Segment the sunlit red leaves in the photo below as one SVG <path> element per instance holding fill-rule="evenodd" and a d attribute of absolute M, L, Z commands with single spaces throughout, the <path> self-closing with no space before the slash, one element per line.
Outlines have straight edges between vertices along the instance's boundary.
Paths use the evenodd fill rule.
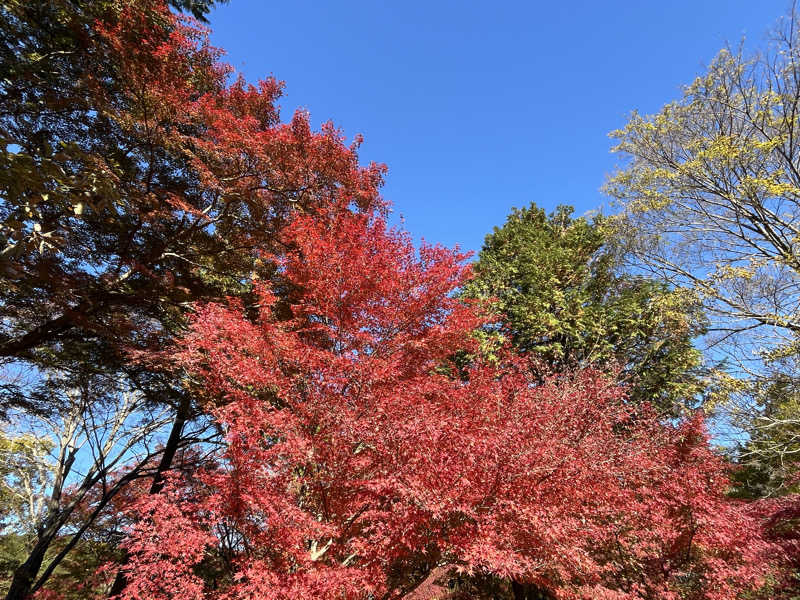
<path fill-rule="evenodd" d="M 151 600 L 161 598 L 270 599 L 400 597 L 431 570 L 487 573 L 541 585 L 561 598 L 731 598 L 736 589 L 759 583 L 770 550 L 744 506 L 724 499 L 726 473 L 720 460 L 710 451 L 700 418 L 675 426 L 662 424 L 644 407 L 630 408 L 621 389 L 591 369 L 539 382 L 523 359 L 503 351 L 491 362 L 481 360 L 472 331 L 487 319 L 480 308 L 453 297 L 470 272 L 463 255 L 430 245 L 416 251 L 408 236 L 387 228 L 377 190 L 383 167 L 360 168 L 355 151 L 330 124 L 315 134 L 303 112 L 281 125 L 275 105 L 281 86 L 270 79 L 252 87 L 239 80 L 232 83 L 202 33 L 190 24 L 175 23 L 169 34 L 148 39 L 143 63 L 129 46 L 129 36 L 149 35 L 124 13 L 116 24 L 100 26 L 142 100 L 120 120 L 181 154 L 198 175 L 197 190 L 213 211 L 173 190 L 151 218 L 155 224 L 169 211 L 213 217 L 215 230 L 234 246 L 247 239 L 247 250 L 274 267 L 274 278 L 257 282 L 248 300 L 198 306 L 190 333 L 159 357 L 195 380 L 199 397 L 225 434 L 226 445 L 217 463 L 170 484 L 166 493 L 141 500 L 129 547 L 127 599 Z M 463 351 L 474 353 L 469 365 L 456 368 L 451 358 Z M 272 224 L 262 239 L 260 224 Z"/>
<path fill-rule="evenodd" d="M 443 367 L 457 350 L 474 347 L 471 333 L 482 318 L 475 307 L 460 303 L 451 294 L 469 273 L 460 255 L 435 247 L 422 248 L 418 257 L 407 236 L 388 230 L 381 218 L 342 210 L 296 220 L 281 237 L 289 250 L 278 260 L 292 316 L 278 320 L 272 310 L 278 299 L 268 287 L 261 287 L 258 319 L 238 303 L 200 307 L 192 330 L 173 359 L 201 380 L 209 396 L 218 398 L 214 413 L 228 436 L 222 467 L 201 474 L 209 495 L 188 510 L 207 523 L 223 523 L 242 540 L 231 563 L 235 575 L 223 591 L 205 591 L 210 598 L 365 598 L 367 590 L 400 597 L 424 564 L 539 583 L 563 598 L 677 598 L 678 588 L 692 598 L 730 598 L 736 588 L 758 583 L 769 550 L 743 506 L 725 500 L 725 472 L 721 461 L 709 450 L 701 418 L 674 426 L 661 424 L 645 407 L 628 407 L 621 389 L 591 370 L 537 382 L 524 361 L 509 354 L 490 364 L 475 358 L 462 378 Z M 132 577 L 152 563 L 146 547 L 131 565 Z M 211 553 L 223 543 L 211 526 L 201 532 Z M 159 535 L 158 552 L 180 560 L 180 541 L 171 550 Z"/>
<path fill-rule="evenodd" d="M 209 44 L 207 31 L 190 18 L 174 16 L 160 0 L 123 1 L 119 13 L 96 23 L 95 29 L 125 85 L 123 98 L 97 100 L 126 133 L 142 141 L 129 149 L 134 156 L 141 153 L 142 177 L 137 183 L 142 203 L 137 207 L 157 228 L 184 214 L 206 220 L 203 224 L 217 229 L 232 246 L 261 239 L 262 243 L 297 209 L 312 213 L 333 203 L 365 210 L 383 207 L 378 191 L 385 169 L 384 165 L 359 166 L 356 142 L 348 146 L 343 135 L 328 122 L 318 131 L 312 130 L 308 114 L 298 110 L 289 123 L 281 123 L 277 103 L 284 85 L 272 77 L 250 85 L 240 77 L 231 79 L 233 70 L 219 60 L 222 52 Z M 169 168 L 189 171 L 191 178 L 173 181 L 156 163 L 175 161 Z M 102 97 L 103 82 L 97 82 L 98 97 Z M 193 231 L 179 233 L 189 239 Z"/>

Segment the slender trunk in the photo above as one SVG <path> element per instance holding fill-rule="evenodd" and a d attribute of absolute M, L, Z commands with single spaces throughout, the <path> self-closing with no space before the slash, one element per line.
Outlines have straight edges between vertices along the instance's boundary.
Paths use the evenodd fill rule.
<path fill-rule="evenodd" d="M 75 460 L 75 452 L 63 447 L 60 459 L 62 467 L 56 474 L 51 495 L 47 503 L 46 519 L 37 532 L 36 543 L 25 561 L 14 570 L 6 600 L 28 600 L 33 592 L 32 587 L 41 568 L 46 554 L 57 534 L 68 518 L 71 511 L 62 511 L 58 509 L 64 482 Z"/>
<path fill-rule="evenodd" d="M 76 532 L 72 536 L 68 543 L 49 561 L 48 565 L 38 579 L 31 589 L 31 593 L 36 593 L 46 582 L 58 566 L 80 540 L 87 529 L 91 526 L 119 489 L 118 487 L 110 494 L 104 496 L 92 512 L 89 518 L 85 520 L 83 526 Z"/>
<path fill-rule="evenodd" d="M 37 582 L 37 578 L 46 554 L 61 527 L 70 515 L 62 511 L 57 518 L 53 518 L 38 535 L 37 542 L 25 561 L 14 572 L 6 600 L 29 600 L 33 592 L 41 588 L 54 569 L 49 567 Z M 165 481 L 165 473 L 170 469 L 181 440 L 182 431 L 188 416 L 191 404 L 188 399 L 181 402 L 150 489 L 151 495 L 160 492 L 163 488 Z M 121 570 L 117 575 L 112 590 L 112 594 L 119 594 L 126 585 Z M 65 553 L 63 551 L 55 558 L 60 562 Z M 66 460 L 69 467 L 74 459 L 74 455 Z M 60 494 L 60 489 L 57 485 L 53 498 Z M 81 532 L 70 542 L 73 546 Z M 53 505 L 58 503 L 53 501 Z"/>
<path fill-rule="evenodd" d="M 184 398 L 181 402 L 177 411 L 176 416 L 155 475 L 149 491 L 150 494 L 157 494 L 163 489 L 165 482 L 165 473 L 171 469 L 174 458 L 180 443 L 184 427 L 189 414 L 190 403 L 188 399 Z"/>
<path fill-rule="evenodd" d="M 170 469 L 181 440 L 182 432 L 189 414 L 190 404 L 189 398 L 183 398 L 179 406 L 171 430 L 155 475 L 149 491 L 150 494 L 157 494 L 163 489 L 165 482 L 165 474 Z M 123 569 L 119 568 L 109 594 L 109 597 L 119 596 L 125 589 L 127 582 Z M 124 566 L 129 561 L 127 556 L 122 559 L 120 567 Z"/>

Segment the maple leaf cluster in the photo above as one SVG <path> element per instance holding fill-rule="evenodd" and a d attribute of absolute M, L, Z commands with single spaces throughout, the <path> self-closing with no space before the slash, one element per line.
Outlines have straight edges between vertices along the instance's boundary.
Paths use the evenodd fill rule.
<path fill-rule="evenodd" d="M 415 250 L 408 236 L 388 228 L 380 214 L 355 213 L 339 205 L 321 216 L 299 216 L 281 234 L 287 253 L 265 259 L 276 261 L 280 285 L 260 284 L 256 308 L 235 302 L 199 306 L 190 332 L 169 358 L 198 379 L 209 410 L 225 432 L 226 444 L 214 466 L 173 481 L 166 496 L 145 498 L 136 509 L 139 519 L 127 547 L 133 558 L 126 568 L 130 583 L 122 598 L 399 598 L 411 593 L 431 576 L 482 573 L 536 584 L 560 598 L 733 598 L 737 590 L 758 586 L 766 575 L 772 546 L 763 539 L 745 504 L 726 499 L 727 478 L 722 461 L 711 451 L 700 416 L 678 424 L 662 424 L 648 408 L 626 404 L 623 389 L 591 369 L 538 382 L 525 360 L 507 351 L 489 361 L 480 358 L 472 331 L 487 318 L 480 306 L 462 301 L 452 294 L 470 274 L 463 255 L 434 245 Z M 226 567 L 209 581 L 202 574 L 221 561 Z M 456 365 L 454 357 L 465 350 L 473 353 L 468 365 Z"/>

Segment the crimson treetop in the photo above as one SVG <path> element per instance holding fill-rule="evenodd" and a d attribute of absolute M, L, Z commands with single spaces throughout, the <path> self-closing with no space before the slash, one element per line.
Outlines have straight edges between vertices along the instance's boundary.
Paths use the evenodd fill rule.
<path fill-rule="evenodd" d="M 196 379 L 199 391 L 225 433 L 227 442 L 215 466 L 171 483 L 164 498 L 143 498 L 130 542 L 127 599 L 185 598 L 400 598 L 460 573 L 484 573 L 539 585 L 562 598 L 679 598 L 731 598 L 734 590 L 759 583 L 768 549 L 742 506 L 725 498 L 726 477 L 720 460 L 709 450 L 701 419 L 665 426 L 644 408 L 626 406 L 622 390 L 595 372 L 587 371 L 536 384 L 526 363 L 503 351 L 499 360 L 482 361 L 471 332 L 482 320 L 479 307 L 461 302 L 452 294 L 469 273 L 462 254 L 426 245 L 416 254 L 408 236 L 388 229 L 379 215 L 354 214 L 340 206 L 318 215 L 298 218 L 280 238 L 289 251 L 274 259 L 289 306 L 283 306 L 270 285 L 260 285 L 257 315 L 237 302 L 202 306 L 172 359 Z M 469 366 L 458 369 L 450 359 L 463 350 L 476 353 Z"/>

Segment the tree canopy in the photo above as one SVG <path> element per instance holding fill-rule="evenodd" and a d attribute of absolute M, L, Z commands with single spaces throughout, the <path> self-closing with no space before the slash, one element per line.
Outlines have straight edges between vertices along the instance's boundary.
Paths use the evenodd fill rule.
<path fill-rule="evenodd" d="M 408 237 L 387 229 L 381 217 L 334 211 L 324 218 L 300 217 L 286 230 L 286 245 L 295 249 L 281 259 L 281 273 L 290 288 L 290 320 L 274 314 L 276 299 L 269 286 L 259 286 L 259 313 L 251 317 L 240 303 L 207 305 L 197 313 L 190 334 L 163 355 L 195 376 L 226 434 L 226 447 L 211 467 L 174 480 L 162 498 L 145 498 L 134 507 L 137 524 L 127 547 L 133 559 L 125 568 L 130 582 L 122 597 L 131 600 L 170 598 L 180 589 L 183 598 L 401 598 L 424 586 L 434 598 L 457 573 L 480 573 L 536 585 L 560 598 L 729 598 L 737 589 L 757 587 L 769 572 L 770 550 L 746 504 L 727 499 L 723 461 L 710 450 L 700 417 L 666 425 L 653 413 L 625 403 L 623 389 L 591 368 L 542 382 L 523 359 L 506 349 L 489 362 L 476 358 L 460 378 L 441 368 L 460 349 L 476 350 L 475 328 L 483 319 L 480 306 L 451 295 L 469 273 L 458 253 L 423 245 L 417 257 Z"/>
<path fill-rule="evenodd" d="M 673 413 L 691 404 L 702 388 L 700 355 L 692 340 L 704 332 L 705 318 L 692 296 L 659 280 L 621 272 L 614 225 L 602 216 L 573 218 L 571 207 L 563 206 L 548 216 L 543 209 L 532 206 L 514 211 L 503 226 L 488 235 L 475 267 L 475 278 L 465 286 L 466 294 L 473 297 L 490 298 L 516 348 L 540 361 L 542 371 L 553 373 L 591 365 L 617 372 L 618 379 L 629 386 L 629 397 L 636 402 L 653 402 L 663 411 Z"/>
<path fill-rule="evenodd" d="M 436 245 L 412 243 L 411 235 L 386 224 L 389 206 L 379 195 L 385 167 L 360 164 L 358 135 L 351 144 L 331 123 L 312 130 L 309 114 L 300 111 L 284 122 L 276 106 L 284 85 L 271 78 L 250 84 L 221 61 L 203 21 L 215 4 L 204 0 L 0 0 L 0 587 L 8 600 L 433 600 L 434 598 L 728 600 L 792 595 L 792 572 L 800 563 L 797 495 L 760 499 L 776 490 L 793 492 L 792 257 L 770 251 L 793 241 L 792 190 L 784 178 L 744 173 L 738 159 L 777 155 L 765 161 L 775 171 L 793 129 L 763 140 L 742 124 L 744 150 L 724 150 L 737 179 L 718 224 L 740 218 L 738 251 L 759 257 L 725 260 L 719 242 L 735 233 L 696 223 L 723 198 L 684 183 L 723 162 L 719 148 L 733 148 L 731 131 L 705 148 L 686 132 L 713 131 L 695 99 L 730 80 L 731 54 L 687 100 L 654 119 L 636 117 L 619 137 L 633 159 L 610 187 L 625 205 L 625 216 L 575 218 L 567 206 L 550 215 L 535 206 L 516 211 L 489 236 L 479 259 Z M 712 447 L 702 411 L 694 411 L 707 375 L 693 340 L 706 332 L 705 307 L 715 334 L 721 317 L 734 319 L 736 332 L 783 331 L 758 382 L 768 400 L 747 451 L 764 459 L 738 472 Z M 666 149 L 684 141 L 701 158 L 678 161 L 677 176 L 645 150 L 662 141 Z M 777 86 L 770 94 L 732 96 L 742 111 L 757 97 L 771 115 L 755 119 L 765 128 L 782 106 Z M 755 383 L 729 371 L 722 388 L 751 394 Z M 671 274 L 656 249 L 694 255 Z M 747 247 L 744 219 L 765 236 Z M 748 492 L 731 497 L 732 476 L 748 482 Z M 663 267 L 646 277 L 641 267 Z"/>
<path fill-rule="evenodd" d="M 800 62 L 797 40 L 797 15 L 791 14 L 774 34 L 771 46 L 761 53 L 747 54 L 741 49 L 724 49 L 701 76 L 685 88 L 683 96 L 649 117 L 634 113 L 626 127 L 611 134 L 619 141 L 616 149 L 629 160 L 610 180 L 607 187 L 624 211 L 618 222 L 636 263 L 674 285 L 693 289 L 711 319 L 706 353 L 724 361 L 717 380 L 721 410 L 731 425 L 749 436 L 739 456 L 753 468 L 750 493 L 773 494 L 792 478 L 784 468 L 765 473 L 765 464 L 792 463 L 798 450 L 796 431 L 799 424 L 795 393 L 797 382 L 800 252 L 800 179 L 797 169 L 800 148 L 797 141 Z"/>

